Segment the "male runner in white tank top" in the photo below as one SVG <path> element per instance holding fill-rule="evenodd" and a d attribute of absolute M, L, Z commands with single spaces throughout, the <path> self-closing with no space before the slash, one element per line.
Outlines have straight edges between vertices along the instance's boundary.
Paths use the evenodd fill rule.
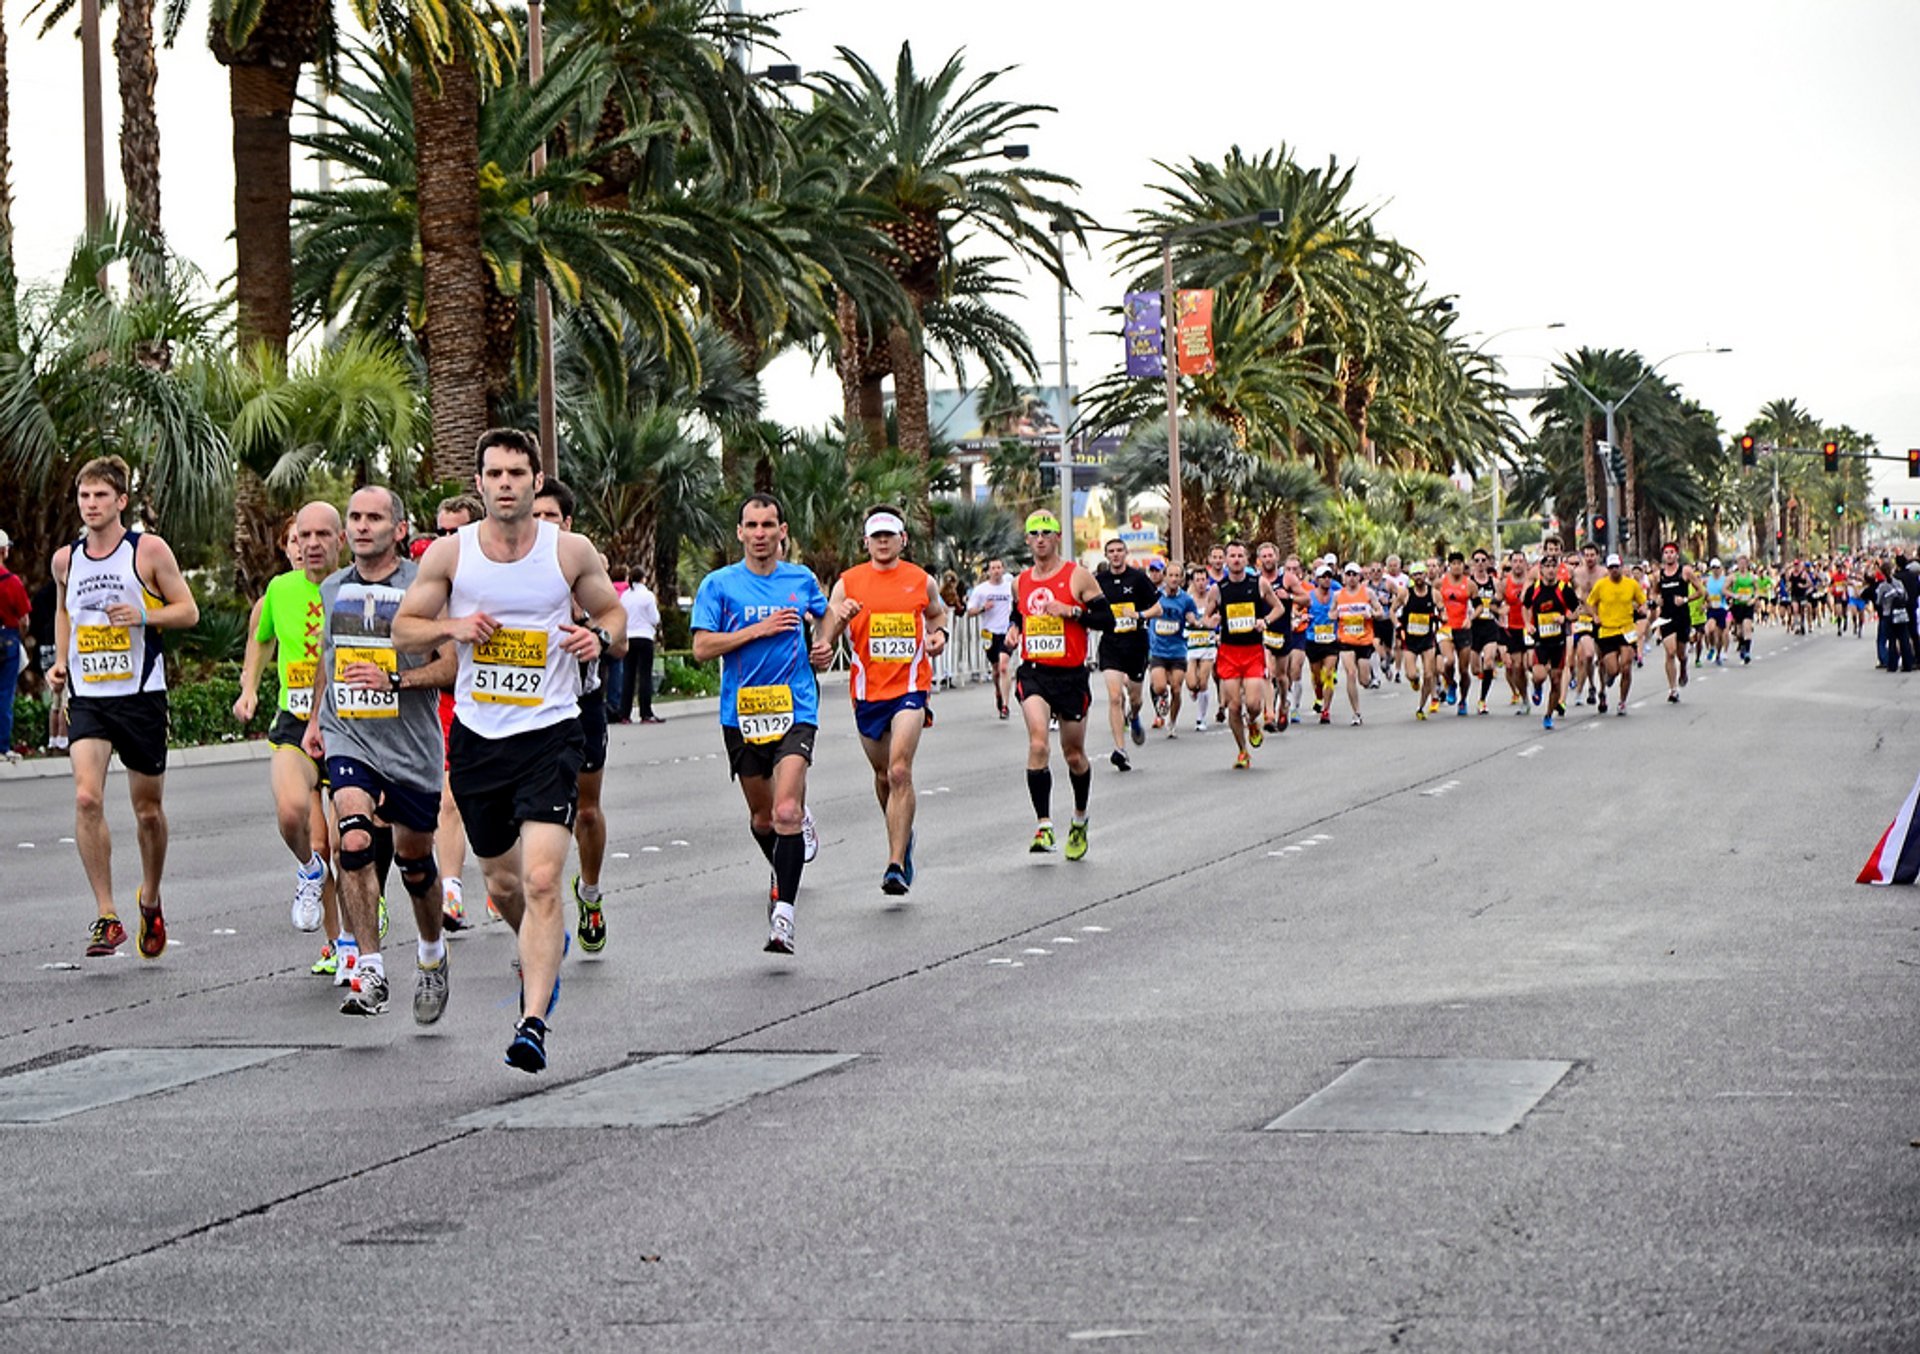
<path fill-rule="evenodd" d="M 143 959 L 157 959 L 167 946 L 160 887 L 169 836 L 162 798 L 167 756 L 168 710 L 164 664 L 157 631 L 194 627 L 200 611 L 167 543 L 150 533 L 130 532 L 122 523 L 129 496 L 129 468 L 118 456 L 89 460 L 77 474 L 76 499 L 86 532 L 75 543 L 56 552 L 52 564 L 58 602 L 55 621 L 57 664 L 47 672 L 49 685 L 57 691 L 74 681 L 70 713 L 70 758 L 76 794 L 76 840 L 97 908 L 85 953 L 90 957 L 110 956 L 126 938 L 113 902 L 110 835 L 102 804 L 110 756 L 117 752 L 126 771 L 142 862 L 137 949 Z"/>
<path fill-rule="evenodd" d="M 508 1065 L 533 1073 L 546 1067 L 546 1019 L 558 997 L 559 972 L 568 933 L 561 911 L 561 880 L 571 843 L 583 749 L 578 704 L 581 664 L 626 651 L 625 612 L 595 548 L 586 538 L 533 519 L 534 499 L 542 484 L 537 441 L 519 430 L 495 428 L 481 435 L 476 450 L 476 483 L 487 516 L 430 546 L 393 624 L 393 640 L 401 651 L 425 652 L 450 641 L 459 646 L 455 720 L 448 749 L 451 788 L 494 904 L 516 932 L 522 975 L 521 1016 L 505 1058 Z M 573 624 L 576 604 L 594 624 Z"/>

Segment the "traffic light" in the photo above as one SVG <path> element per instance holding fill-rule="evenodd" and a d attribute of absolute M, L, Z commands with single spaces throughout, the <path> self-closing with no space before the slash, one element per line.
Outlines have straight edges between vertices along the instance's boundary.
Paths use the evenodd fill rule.
<path fill-rule="evenodd" d="M 1920 448 L 1907 450 L 1907 469 L 1909 478 L 1920 478 Z"/>
<path fill-rule="evenodd" d="M 1604 544 L 1607 540 L 1610 523 L 1610 518 L 1606 512 L 1597 512 L 1591 516 L 1591 528 L 1588 539 Z"/>
<path fill-rule="evenodd" d="M 1825 472 L 1829 474 L 1837 474 L 1839 470 L 1839 450 L 1837 441 L 1828 440 L 1822 443 L 1822 452 Z"/>
<path fill-rule="evenodd" d="M 1891 509 L 1890 498 L 1883 497 L 1881 508 L 1881 512 L 1885 515 L 1891 515 Z"/>
<path fill-rule="evenodd" d="M 1738 439 L 1741 468 L 1754 468 L 1757 464 L 1756 439 L 1750 435 L 1743 435 Z M 1910 474 L 1920 478 L 1920 449 L 1909 454 Z"/>
<path fill-rule="evenodd" d="M 1610 465 L 1613 481 L 1618 484 L 1624 485 L 1626 481 L 1626 461 L 1623 448 L 1613 447 L 1609 454 Z"/>
<path fill-rule="evenodd" d="M 1837 502 L 1834 506 L 1834 512 L 1837 517 L 1844 517 L 1846 510 L 1846 505 L 1841 502 Z"/>

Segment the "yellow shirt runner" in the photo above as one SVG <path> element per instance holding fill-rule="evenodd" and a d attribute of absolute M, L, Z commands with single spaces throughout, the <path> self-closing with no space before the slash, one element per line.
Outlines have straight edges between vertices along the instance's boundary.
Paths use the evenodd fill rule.
<path fill-rule="evenodd" d="M 1634 612 L 1646 604 L 1646 593 L 1641 584 L 1633 578 L 1623 575 L 1618 581 L 1604 575 L 1597 581 L 1588 595 L 1587 603 L 1597 614 L 1600 638 L 1608 638 L 1626 633 L 1634 627 Z"/>

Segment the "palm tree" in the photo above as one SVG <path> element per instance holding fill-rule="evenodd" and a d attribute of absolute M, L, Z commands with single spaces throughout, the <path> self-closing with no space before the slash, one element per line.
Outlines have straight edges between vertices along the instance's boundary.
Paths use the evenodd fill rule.
<path fill-rule="evenodd" d="M 0 351 L 15 349 L 18 342 L 16 314 L 18 283 L 12 240 L 12 203 L 7 51 L 4 15 L 4 6 L 0 6 Z"/>
<path fill-rule="evenodd" d="M 874 502 L 913 503 L 926 495 L 924 466 L 903 450 L 887 450 L 875 455 L 850 447 L 845 439 L 824 432 L 795 434 L 774 464 L 774 491 L 786 508 L 792 553 L 829 587 L 839 572 L 860 557 L 864 508 Z"/>
<path fill-rule="evenodd" d="M 851 304 L 841 306 L 838 361 L 847 394 L 846 425 L 873 446 L 872 401 L 863 409 L 858 394 L 884 367 L 892 370 L 901 447 L 924 463 L 932 450 L 926 407 L 923 327 L 929 306 L 954 294 L 954 262 L 962 245 L 977 234 L 1004 246 L 1015 259 L 1040 264 L 1056 277 L 1063 276 L 1050 228 L 1057 219 L 1072 223 L 1079 239 L 1079 213 L 1042 190 L 1078 187 L 1065 176 L 1002 159 L 1006 143 L 1038 126 L 1037 114 L 1055 111 L 1048 105 L 1006 102 L 987 95 L 1006 70 L 996 70 L 963 83 L 962 54 L 956 53 L 929 79 L 916 72 L 909 43 L 902 43 L 891 82 L 849 48 L 836 49 L 849 73 L 824 76 L 823 100 L 845 153 L 854 167 L 853 190 L 884 204 L 895 251 L 889 262 L 913 313 L 907 318 L 878 317 Z"/>
<path fill-rule="evenodd" d="M 710 447 L 685 432 L 685 411 L 668 406 L 632 409 L 594 392 L 568 400 L 560 456 L 561 473 L 576 493 L 584 527 L 604 544 L 610 561 L 618 571 L 642 564 L 659 580 L 663 605 L 672 610 L 677 592 L 675 583 L 682 544 L 709 545 L 721 540 L 723 520 L 714 507 L 721 487 L 718 461 Z"/>
<path fill-rule="evenodd" d="M 982 575 L 989 559 L 1015 557 L 1024 542 L 1021 519 L 1001 505 L 980 501 L 937 501 L 933 515 L 933 541 L 926 557 L 926 568 L 937 575 L 950 569 L 968 584 Z"/>
<path fill-rule="evenodd" d="M 1265 459 L 1244 445 L 1228 425 L 1206 417 L 1183 419 L 1181 432 L 1183 512 L 1190 556 L 1203 556 L 1214 542 L 1250 531 L 1251 515 L 1243 511 Z M 1167 426 L 1156 419 L 1136 428 L 1107 462 L 1107 482 L 1129 498 L 1150 492 L 1169 492 L 1169 464 Z"/>

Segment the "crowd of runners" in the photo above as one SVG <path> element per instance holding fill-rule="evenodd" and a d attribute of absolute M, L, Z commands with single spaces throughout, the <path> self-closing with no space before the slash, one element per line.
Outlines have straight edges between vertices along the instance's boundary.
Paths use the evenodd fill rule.
<path fill-rule="evenodd" d="M 400 495 L 378 485 L 300 509 L 286 540 L 291 565 L 259 598 L 234 718 L 251 720 L 269 656 L 279 672 L 269 777 L 279 836 L 292 856 L 291 924 L 323 942 L 313 972 L 340 986 L 342 1014 L 377 1017 L 388 1008 L 388 892 L 395 867 L 415 929 L 414 1020 L 438 1022 L 451 996 L 449 933 L 472 925 L 460 884 L 469 848 L 478 861 L 489 915 L 513 929 L 521 996 L 504 1061 L 541 1071 L 566 953 L 609 943 L 599 879 L 608 837 L 601 805 L 610 702 L 623 711 L 632 691 L 608 669 L 634 644 L 650 669 L 654 613 L 620 594 L 594 545 L 572 530 L 573 494 L 540 474 L 538 446 L 524 432 L 495 428 L 476 447 L 474 492 L 441 503 L 433 536 L 412 540 Z M 1674 544 L 1632 566 L 1590 544 L 1565 552 L 1555 537 L 1498 559 L 1486 548 L 1422 560 L 1283 557 L 1273 543 L 1219 545 L 1185 574 L 1159 557 L 1135 564 L 1117 539 L 1092 570 L 1063 553 L 1060 521 L 1042 510 L 1027 518 L 1025 567 L 994 559 L 959 609 L 978 621 L 999 718 L 1024 720 L 1033 853 L 1088 854 L 1095 696 L 1104 695 L 1110 766 L 1127 773 L 1150 735 L 1230 733 L 1235 770 L 1293 725 L 1512 713 L 1551 729 L 1573 709 L 1624 718 L 1643 669 L 1679 704 L 1695 665 L 1749 662 L 1757 622 L 1859 635 L 1874 612 L 1883 667 L 1911 669 L 1920 564 L 1852 556 L 1759 569 L 1743 555 L 1694 567 Z M 933 667 L 957 621 L 934 578 L 910 560 L 908 513 L 883 503 L 863 514 L 865 554 L 827 587 L 788 555 L 784 508 L 772 494 L 750 495 L 737 512 L 740 558 L 700 582 L 690 615 L 694 659 L 720 662 L 719 732 L 768 873 L 765 950 L 794 954 L 801 876 L 818 849 L 806 785 L 822 714 L 816 671 L 847 655 L 852 713 L 885 828 L 884 895 L 905 896 L 915 884 L 915 755 L 933 716 Z M 133 945 L 148 960 L 165 953 L 167 697 L 162 633 L 194 626 L 199 609 L 165 541 L 127 528 L 128 468 L 105 457 L 81 468 L 76 497 L 85 532 L 53 559 L 57 606 L 50 684 L 66 701 L 79 850 L 96 907 L 85 954 L 108 957 L 129 940 L 116 906 L 104 797 L 110 754 L 126 768 L 141 861 Z M 1066 768 L 1072 806 L 1062 842 L 1054 818 L 1054 745 Z"/>

